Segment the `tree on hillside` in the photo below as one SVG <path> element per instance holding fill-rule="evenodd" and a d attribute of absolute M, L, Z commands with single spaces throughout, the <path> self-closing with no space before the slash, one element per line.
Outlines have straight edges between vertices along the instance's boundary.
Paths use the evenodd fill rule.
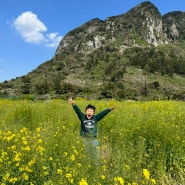
<path fill-rule="evenodd" d="M 21 79 L 23 83 L 23 85 L 21 87 L 21 93 L 26 94 L 30 94 L 31 85 L 31 81 L 29 76 L 23 76 Z"/>

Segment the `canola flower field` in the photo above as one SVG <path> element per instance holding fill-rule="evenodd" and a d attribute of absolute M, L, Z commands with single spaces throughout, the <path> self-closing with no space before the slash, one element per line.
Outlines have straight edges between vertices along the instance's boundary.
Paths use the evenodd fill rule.
<path fill-rule="evenodd" d="M 12 100 L 0 99 L 0 185 L 71 185 L 156 185 L 176 185 L 185 184 L 185 106 L 185 102 L 171 101 L 125 102 L 127 101 L 105 100 L 97 100 L 89 101 L 81 99 L 76 99 L 76 103 L 83 111 L 88 103 L 90 103 L 96 106 L 96 113 L 115 104 L 117 107 L 98 123 L 98 140 L 99 162 L 97 166 L 87 157 L 83 141 L 79 133 L 80 123 L 73 109 L 70 104 L 63 100 L 40 101 Z"/>

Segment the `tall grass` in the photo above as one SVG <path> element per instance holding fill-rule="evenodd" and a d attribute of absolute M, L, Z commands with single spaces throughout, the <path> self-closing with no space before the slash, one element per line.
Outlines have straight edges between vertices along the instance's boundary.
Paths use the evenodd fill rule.
<path fill-rule="evenodd" d="M 104 119 L 99 122 L 98 130 L 99 152 L 99 166 L 93 164 L 86 155 L 84 144 L 82 139 L 79 134 L 80 123 L 72 107 L 65 101 L 55 100 L 44 102 L 39 101 L 7 100 L 0 100 L 0 185 L 16 184 L 19 185 L 49 185 L 67 184 L 82 185 L 100 185 L 115 184 L 138 185 L 142 184 L 149 185 L 155 184 L 162 185 L 184 184 L 185 172 L 185 159 L 184 155 L 185 151 L 185 113 L 185 102 L 169 101 L 133 102 L 119 102 L 115 100 L 105 101 L 88 101 L 77 99 L 76 102 L 83 111 L 88 103 L 94 104 L 98 112 L 115 104 L 117 105 L 116 109 L 108 114 Z"/>

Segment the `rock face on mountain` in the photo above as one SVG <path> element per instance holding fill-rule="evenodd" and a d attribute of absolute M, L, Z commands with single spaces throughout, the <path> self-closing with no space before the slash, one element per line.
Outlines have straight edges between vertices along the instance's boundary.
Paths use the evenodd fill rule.
<path fill-rule="evenodd" d="M 125 45 L 130 46 L 147 44 L 151 44 L 157 46 L 160 44 L 167 44 L 172 42 L 176 39 L 184 39 L 185 35 L 185 13 L 181 12 L 172 12 L 162 16 L 156 7 L 152 3 L 148 2 L 143 2 L 126 13 L 118 16 L 109 17 L 104 21 L 98 19 L 94 19 L 86 23 L 78 28 L 71 31 L 63 38 L 56 52 L 56 55 L 59 55 L 66 50 L 82 52 L 93 51 L 93 50 L 107 45 L 113 43 L 117 43 L 118 46 Z"/>
<path fill-rule="evenodd" d="M 100 98 L 109 98 L 142 99 L 142 97 L 147 99 L 166 97 L 173 97 L 177 96 L 183 99 L 185 95 L 185 89 L 181 86 L 184 82 L 185 68 L 185 13 L 178 11 L 170 12 L 162 16 L 156 7 L 151 2 L 147 1 L 136 6 L 126 13 L 116 16 L 112 16 L 102 20 L 96 18 L 67 33 L 61 41 L 52 59 L 42 64 L 28 74 L 24 76 L 3 84 L 3 87 L 8 86 L 12 88 L 18 88 L 18 93 L 35 94 L 44 94 L 49 93 L 54 95 L 58 94 L 66 96 L 72 93 L 77 96 Z M 170 83 L 170 80 L 166 81 L 164 74 L 170 78 L 174 78 L 174 74 L 181 76 Z"/>
<path fill-rule="evenodd" d="M 164 32 L 162 18 L 161 14 L 155 6 L 149 2 L 144 2 L 135 7 L 125 14 L 120 15 L 107 18 L 104 22 L 98 19 L 94 19 L 90 21 L 76 29 L 68 33 L 62 40 L 56 52 L 56 55 L 59 55 L 66 50 L 82 52 L 92 51 L 95 49 L 105 46 L 109 44 L 116 43 L 119 47 L 122 45 L 132 46 L 134 45 L 151 44 L 156 46 L 162 44 L 169 43 L 168 35 Z"/>
<path fill-rule="evenodd" d="M 172 41 L 177 40 L 175 39 L 181 40 L 185 40 L 185 12 L 178 11 L 174 11 L 174 12 L 167 13 L 167 14 L 163 16 L 163 29 L 169 39 Z"/>

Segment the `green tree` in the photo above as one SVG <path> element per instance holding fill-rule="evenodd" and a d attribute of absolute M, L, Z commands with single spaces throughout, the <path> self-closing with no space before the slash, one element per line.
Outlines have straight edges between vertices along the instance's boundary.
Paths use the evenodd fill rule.
<path fill-rule="evenodd" d="M 31 85 L 31 81 L 29 76 L 23 76 L 21 79 L 23 83 L 23 85 L 21 87 L 21 93 L 26 94 L 30 94 Z"/>

